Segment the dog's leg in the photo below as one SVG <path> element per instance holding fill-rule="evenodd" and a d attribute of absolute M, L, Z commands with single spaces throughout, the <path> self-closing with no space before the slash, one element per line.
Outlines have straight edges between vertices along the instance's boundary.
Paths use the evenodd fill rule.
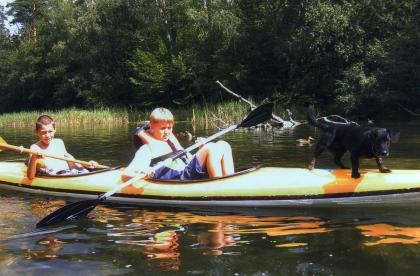
<path fill-rule="evenodd" d="M 316 146 L 314 153 L 314 157 L 313 158 L 310 162 L 308 166 L 308 169 L 311 170 L 315 167 L 316 160 L 326 148 L 330 145 L 332 140 L 334 139 L 333 134 L 328 133 L 324 133 L 321 137 L 317 145 Z"/>
<path fill-rule="evenodd" d="M 316 160 L 325 149 L 325 147 L 324 147 L 321 143 L 317 144 L 314 154 L 314 156 L 310 162 L 308 166 L 308 169 L 311 170 L 315 167 Z"/>
<path fill-rule="evenodd" d="M 334 163 L 337 165 L 342 169 L 348 169 L 348 167 L 347 167 L 342 163 L 341 159 L 345 152 L 346 151 L 336 151 L 334 157 Z"/>
<path fill-rule="evenodd" d="M 352 152 L 351 154 L 352 172 L 352 178 L 354 178 L 356 179 L 360 177 L 359 168 L 359 154 L 355 153 Z"/>
<path fill-rule="evenodd" d="M 392 171 L 389 169 L 384 165 L 381 157 L 376 157 L 376 161 L 379 171 L 383 173 L 389 173 Z"/>

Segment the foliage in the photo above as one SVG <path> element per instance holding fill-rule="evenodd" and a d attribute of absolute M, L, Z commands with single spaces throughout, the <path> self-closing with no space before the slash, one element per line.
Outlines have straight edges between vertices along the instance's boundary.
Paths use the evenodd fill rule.
<path fill-rule="evenodd" d="M 247 98 L 252 98 L 257 102 L 267 98 L 284 108 L 293 105 L 298 107 L 313 103 L 339 113 L 373 117 L 384 110 L 393 111 L 400 104 L 413 110 L 420 107 L 418 92 L 420 85 L 419 68 L 420 16 L 418 0 L 394 0 L 301 0 L 297 1 L 277 0 L 210 0 L 202 1 L 180 0 L 16 0 L 0 10 L 0 99 L 0 112 L 40 109 L 125 107 L 140 109 L 163 105 L 177 108 L 223 101 L 230 98 L 214 83 L 217 79 Z M 4 24 L 6 14 L 13 16 L 12 23 L 18 24 L 19 32 L 10 35 Z"/>

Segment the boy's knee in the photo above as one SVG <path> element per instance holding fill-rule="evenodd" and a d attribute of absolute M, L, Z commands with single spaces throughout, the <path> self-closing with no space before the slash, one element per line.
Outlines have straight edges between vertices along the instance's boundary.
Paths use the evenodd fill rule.
<path fill-rule="evenodd" d="M 231 148 L 230 144 L 225 141 L 221 140 L 216 143 L 219 149 L 220 149 L 224 152 L 232 151 L 231 150 Z"/>
<path fill-rule="evenodd" d="M 213 151 L 217 149 L 216 144 L 212 142 L 205 144 L 204 149 L 206 149 L 208 151 Z"/>

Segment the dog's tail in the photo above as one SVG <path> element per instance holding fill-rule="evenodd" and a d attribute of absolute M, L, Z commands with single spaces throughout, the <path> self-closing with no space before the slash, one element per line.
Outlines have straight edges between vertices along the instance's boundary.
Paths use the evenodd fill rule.
<path fill-rule="evenodd" d="M 328 124 L 316 119 L 315 114 L 314 107 L 312 106 L 310 106 L 307 111 L 307 119 L 310 125 L 316 126 L 317 127 L 323 130 L 325 130 L 329 128 L 330 127 Z"/>

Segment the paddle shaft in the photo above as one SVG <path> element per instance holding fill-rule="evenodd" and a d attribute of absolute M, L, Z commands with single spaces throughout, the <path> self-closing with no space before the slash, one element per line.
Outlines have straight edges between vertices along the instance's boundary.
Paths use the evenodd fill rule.
<path fill-rule="evenodd" d="M 84 165 L 90 166 L 91 164 L 88 162 L 80 160 L 63 157 L 54 156 L 54 155 L 40 153 L 34 150 L 29 149 L 22 147 L 12 145 L 3 143 L 0 143 L 0 148 L 3 148 L 15 151 L 20 153 L 33 154 L 38 154 L 42 155 L 46 157 L 52 158 L 65 161 L 77 163 Z M 108 168 L 107 166 L 99 165 L 95 166 L 98 168 Z"/>

